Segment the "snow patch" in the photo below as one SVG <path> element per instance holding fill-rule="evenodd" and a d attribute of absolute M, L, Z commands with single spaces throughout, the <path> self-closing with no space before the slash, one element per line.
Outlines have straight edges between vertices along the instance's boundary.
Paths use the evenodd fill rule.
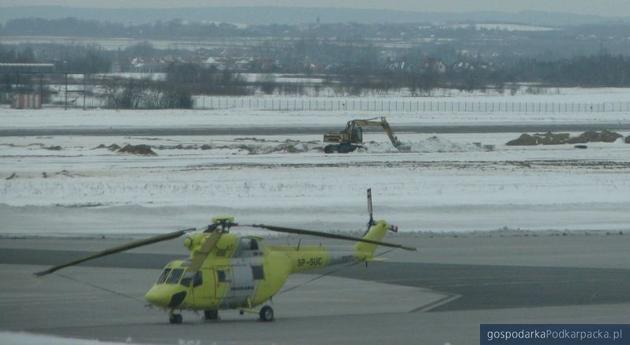
<path fill-rule="evenodd" d="M 110 342 L 103 342 L 96 340 L 90 340 L 60 337 L 45 335 L 38 335 L 26 333 L 6 332 L 0 332 L 0 343 L 7 345 L 109 345 L 134 344 L 131 338 L 127 339 L 128 341 L 124 343 Z"/>
<path fill-rule="evenodd" d="M 410 148 L 409 152 L 416 153 L 457 152 L 477 152 L 485 150 L 481 143 L 456 143 L 447 139 L 442 138 L 435 136 L 433 136 L 423 140 L 412 142 L 402 142 L 403 146 L 406 146 Z M 377 153 L 395 153 L 400 151 L 389 143 L 381 142 L 370 142 L 365 145 L 368 152 Z M 487 151 L 488 146 L 485 146 Z"/>

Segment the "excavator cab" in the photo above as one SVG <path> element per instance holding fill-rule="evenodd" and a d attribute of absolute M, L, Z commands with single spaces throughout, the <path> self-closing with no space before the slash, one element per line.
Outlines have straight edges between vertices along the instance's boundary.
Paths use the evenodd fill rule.
<path fill-rule="evenodd" d="M 353 143 L 362 143 L 363 141 L 363 131 L 362 127 L 358 126 L 353 123 L 351 124 L 352 121 L 348 123 L 348 126 L 351 127 L 349 133 L 350 131 L 350 142 Z"/>

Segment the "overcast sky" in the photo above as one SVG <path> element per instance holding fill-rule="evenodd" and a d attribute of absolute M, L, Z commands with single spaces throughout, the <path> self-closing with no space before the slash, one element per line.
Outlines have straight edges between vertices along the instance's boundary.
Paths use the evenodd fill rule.
<path fill-rule="evenodd" d="M 345 1 L 325 0 L 213 0 L 209 1 L 197 0 L 59 0 L 0 0 L 0 6 L 56 5 L 61 5 L 77 7 L 119 7 L 123 8 L 138 7 L 188 7 L 211 6 L 251 6 L 338 7 L 405 10 L 439 12 L 500 11 L 515 12 L 525 10 L 535 10 L 584 14 L 592 14 L 606 16 L 617 16 L 630 17 L 630 0 L 393 0 L 349 0 Z"/>

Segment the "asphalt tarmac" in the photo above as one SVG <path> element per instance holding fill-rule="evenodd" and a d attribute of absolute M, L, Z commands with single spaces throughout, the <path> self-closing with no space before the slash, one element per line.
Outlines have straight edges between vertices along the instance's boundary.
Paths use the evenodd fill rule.
<path fill-rule="evenodd" d="M 517 233 L 486 233 L 463 235 L 397 235 L 390 240 L 420 247 L 420 253 L 393 251 L 382 256 L 383 260 L 364 265 L 340 266 L 310 275 L 296 275 L 285 285 L 290 291 L 277 295 L 273 302 L 277 320 L 272 323 L 257 322 L 255 315 L 240 315 L 232 311 L 222 312 L 220 322 L 203 322 L 200 315 L 184 313 L 184 325 L 169 325 L 165 314 L 158 310 L 146 308 L 142 297 L 166 262 L 186 254 L 178 240 L 95 261 L 88 266 L 70 268 L 45 278 L 35 278 L 32 273 L 50 265 L 129 240 L 90 238 L 49 239 L 45 238 L 0 239 L 0 306 L 4 311 L 0 316 L 0 329 L 110 341 L 167 344 L 427 344 L 479 344 L 479 323 L 630 323 L 630 272 L 627 255 L 630 236 L 613 233 L 543 233 L 530 236 Z M 343 247 L 340 243 L 324 241 L 324 245 Z M 283 242 L 286 238 L 269 240 Z"/>

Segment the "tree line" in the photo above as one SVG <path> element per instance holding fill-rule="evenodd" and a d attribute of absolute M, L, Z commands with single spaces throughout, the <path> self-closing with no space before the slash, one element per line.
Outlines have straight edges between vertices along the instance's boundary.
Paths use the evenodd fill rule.
<path fill-rule="evenodd" d="M 182 52 L 183 56 L 164 64 L 161 71 L 165 74 L 165 81 L 144 81 L 107 78 L 108 102 L 112 107 L 165 107 L 191 107 L 193 94 L 224 95 L 245 95 L 257 92 L 266 93 L 303 94 L 307 85 L 277 82 L 275 75 L 279 73 L 294 73 L 317 76 L 323 83 L 308 86 L 315 89 L 328 87 L 344 94 L 360 95 L 367 91 L 385 92 L 405 88 L 415 95 L 426 94 L 437 88 L 450 88 L 468 91 L 488 89 L 514 92 L 520 83 L 528 83 L 550 87 L 630 87 L 630 57 L 611 54 L 603 50 L 596 54 L 559 59 L 523 58 L 488 58 L 451 49 L 429 53 L 416 47 L 390 54 L 369 44 L 342 45 L 314 40 L 301 40 L 286 46 L 262 46 L 252 55 L 275 62 L 272 70 L 259 70 L 254 63 L 249 70 L 239 71 L 190 61 L 195 52 Z M 156 49 L 149 44 L 141 44 L 116 51 L 106 50 L 96 45 L 50 45 L 27 46 L 0 45 L 0 62 L 55 62 L 60 73 L 98 74 L 111 72 L 112 65 L 135 58 L 156 59 L 178 53 L 178 51 Z M 8 93 L 16 82 L 15 73 L 3 72 L 0 78 L 1 90 Z M 243 72 L 260 73 L 261 77 L 252 80 L 242 77 Z M 20 84 L 28 83 L 27 77 L 21 77 Z"/>

